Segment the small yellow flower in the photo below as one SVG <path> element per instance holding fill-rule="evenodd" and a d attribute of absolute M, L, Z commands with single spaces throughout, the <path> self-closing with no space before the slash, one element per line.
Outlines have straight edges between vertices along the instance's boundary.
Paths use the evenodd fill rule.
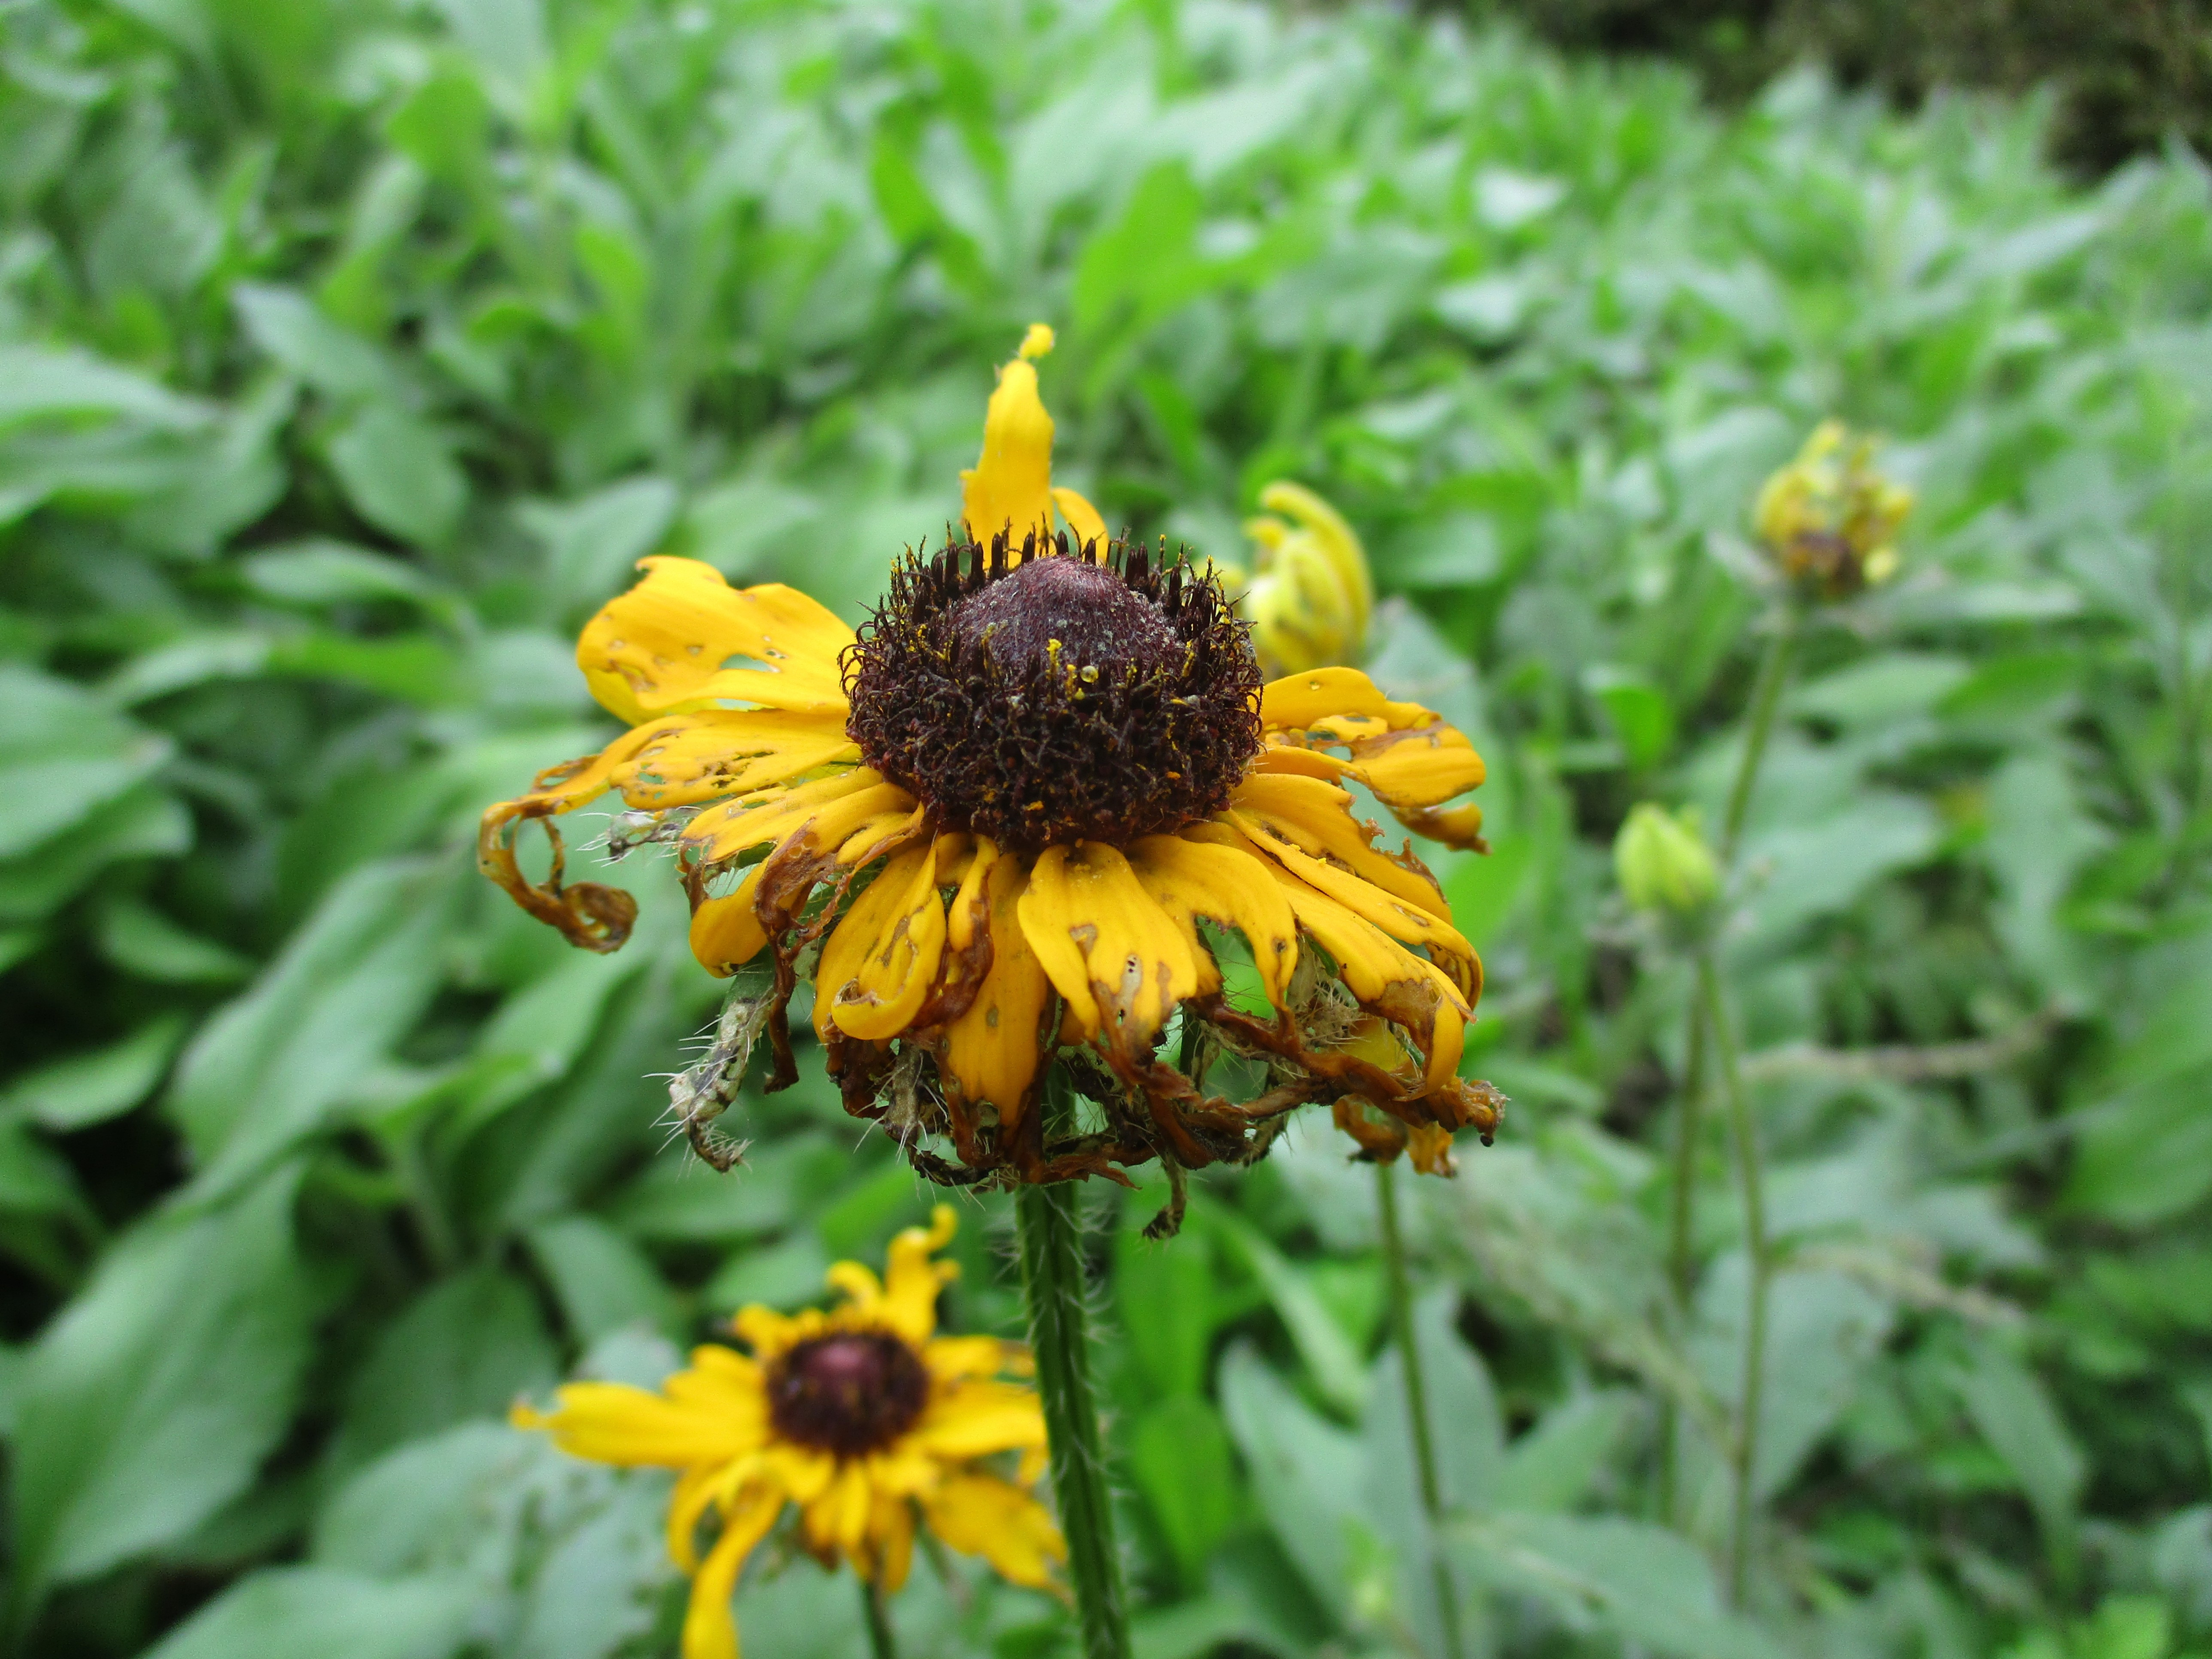
<path fill-rule="evenodd" d="M 1914 506 L 1914 494 L 1874 468 L 1874 439 L 1852 434 L 1839 422 L 1829 420 L 1816 428 L 1796 459 L 1771 476 L 1761 490 L 1755 509 L 1755 527 L 1770 556 L 1795 585 L 1820 598 L 1836 600 L 1890 579 L 1899 565 L 1893 538 Z"/>
<path fill-rule="evenodd" d="M 1241 612 L 1251 623 L 1255 647 L 1265 672 L 1276 676 L 1303 672 L 1335 663 L 1357 663 L 1364 654 L 1374 601 L 1373 582 L 1362 543 L 1347 521 L 1323 497 L 1296 483 L 1278 480 L 1263 488 L 1259 500 L 1265 512 L 1247 520 L 1244 528 L 1257 549 L 1255 572 L 1248 578 L 1232 567 L 1222 567 Z"/>
<path fill-rule="evenodd" d="M 740 1647 L 729 1602 L 744 1563 L 789 1504 L 799 1509 L 799 1539 L 828 1568 L 842 1561 L 886 1592 L 904 1583 L 918 1523 L 954 1549 L 981 1556 L 1012 1583 L 1047 1589 L 1065 1548 L 1058 1528 L 1030 1491 L 1043 1464 L 1046 1430 L 1035 1392 L 1003 1375 L 1027 1369 L 1022 1348 L 992 1338 L 935 1336 L 935 1300 L 957 1268 L 933 1259 L 956 1231 L 951 1209 L 938 1206 L 930 1229 L 908 1228 L 893 1241 L 883 1280 L 859 1262 L 838 1262 L 828 1277 L 844 1298 L 837 1307 L 785 1316 L 763 1306 L 746 1307 L 732 1323 L 752 1352 L 706 1345 L 657 1392 L 611 1382 L 564 1384 L 551 1412 L 515 1407 L 516 1426 L 548 1431 L 564 1452 L 598 1462 L 679 1470 L 666 1523 L 671 1555 L 693 1582 L 682 1638 L 682 1659 L 738 1659 Z M 1010 1453 L 1019 1461 L 1012 1480 L 987 1461 Z M 714 1537 L 702 1556 L 698 1534 L 711 1522 Z"/>
<path fill-rule="evenodd" d="M 558 839 L 550 877 L 534 884 L 520 872 L 514 834 L 618 790 L 629 809 L 620 845 L 672 844 L 692 903 L 691 949 L 719 976 L 766 957 L 770 988 L 731 1004 L 712 1054 L 671 1089 L 675 1114 L 702 1154 L 726 1164 L 733 1155 L 705 1128 L 729 1101 L 757 1035 L 772 1045 L 771 1091 L 797 1077 L 783 1013 L 805 963 L 814 964 L 814 1024 L 849 1112 L 883 1122 L 921 1173 L 945 1184 L 1079 1179 L 1165 1156 L 1185 1170 L 1260 1156 L 1290 1110 L 1354 1097 L 1377 1115 L 1370 1153 L 1413 1148 L 1424 1166 L 1445 1170 L 1453 1132 L 1495 1128 L 1499 1096 L 1456 1074 L 1482 972 L 1431 872 L 1352 812 L 1357 783 L 1409 829 L 1456 848 L 1480 844 L 1480 808 L 1455 799 L 1483 781 L 1484 764 L 1465 736 L 1426 707 L 1388 698 L 1355 668 L 1316 665 L 1264 684 L 1245 625 L 1205 570 L 1109 540 L 1091 504 L 1050 483 L 1051 428 L 1034 368 L 1052 338 L 1039 325 L 999 376 L 978 465 L 963 476 L 967 543 L 896 565 L 884 603 L 858 635 L 805 595 L 776 584 L 732 591 L 711 566 L 662 556 L 584 629 L 577 657 L 594 695 L 633 729 L 484 815 L 479 864 L 526 909 L 591 950 L 618 948 L 636 915 L 629 896 L 595 884 L 564 884 Z M 1355 538 L 1317 497 L 1281 484 L 1270 495 L 1341 585 L 1346 635 L 1364 629 L 1368 592 Z M 1106 1115 L 1103 1131 L 1048 1142 L 1040 1103 L 1048 1068 L 1067 1055 Z M 1223 1047 L 1267 1062 L 1268 1090 L 1252 1103 L 1206 1096 L 1206 1060 Z M 1249 960 L 1271 1006 L 1263 1018 L 1224 994 L 1223 954 Z M 1181 1018 L 1189 1070 L 1159 1052 Z"/>

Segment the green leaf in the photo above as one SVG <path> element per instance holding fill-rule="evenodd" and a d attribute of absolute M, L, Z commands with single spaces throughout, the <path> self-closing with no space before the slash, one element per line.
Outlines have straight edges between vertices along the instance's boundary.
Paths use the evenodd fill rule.
<path fill-rule="evenodd" d="M 1202 1394 L 1215 1322 L 1212 1291 L 1214 1270 L 1211 1242 L 1204 1228 L 1188 1228 L 1172 1243 L 1147 1241 L 1134 1227 L 1125 1227 L 1116 1238 L 1114 1285 L 1119 1315 L 1117 1323 L 1136 1382 L 1146 1398 Z M 1128 1206 L 1129 1218 L 1150 1218 L 1153 1206 L 1140 1200 Z"/>
<path fill-rule="evenodd" d="M 232 298 L 248 336 L 266 353 L 325 395 L 340 399 L 398 398 L 399 380 L 381 350 L 374 343 L 331 319 L 297 291 L 243 282 L 232 289 Z"/>
<path fill-rule="evenodd" d="M 199 1189 L 219 1190 L 317 1128 L 374 1071 L 434 995 L 445 968 L 441 952 L 454 882 L 450 868 L 410 860 L 366 865 L 349 873 L 250 991 L 222 1009 L 205 1024 L 180 1063 L 167 1106 L 200 1164 Z"/>
<path fill-rule="evenodd" d="M 169 740 L 139 729 L 74 685 L 15 665 L 0 664 L 0 860 L 21 854 L 78 823 L 92 811 L 122 797 L 161 766 L 173 752 Z"/>
<path fill-rule="evenodd" d="M 15 1079 L 0 1095 L 0 1116 L 27 1116 L 50 1130 L 66 1133 L 107 1121 L 140 1104 L 160 1083 L 185 1035 L 186 1022 L 180 1014 L 156 1018 L 115 1044 L 47 1064 Z"/>
<path fill-rule="evenodd" d="M 1625 1639 L 1676 1659 L 1772 1659 L 1781 1650 L 1759 1628 L 1723 1609 L 1705 1556 L 1692 1541 L 1656 1525 L 1625 1518 L 1505 1513 L 1455 1523 L 1462 1570 L 1498 1589 L 1541 1596 L 1580 1619 L 1595 1620 Z"/>
<path fill-rule="evenodd" d="M 88 1286 L 38 1340 L 27 1359 L 20 1395 L 13 1486 L 18 1607 L 33 1606 L 48 1586 L 87 1578 L 185 1534 L 243 1489 L 287 1428 L 309 1353 L 313 1309 L 305 1270 L 294 1252 L 291 1215 L 298 1171 L 289 1169 L 270 1176 L 222 1211 L 156 1213 L 117 1243 Z"/>
<path fill-rule="evenodd" d="M 0 344 L 0 428 L 29 421 L 124 419 L 167 428 L 191 428 L 209 423 L 216 412 L 204 402 L 179 396 L 134 373 L 76 348 L 56 349 L 21 343 Z"/>
<path fill-rule="evenodd" d="M 471 1586 L 463 1581 L 428 1577 L 385 1582 L 322 1566 L 268 1568 L 240 1582 L 150 1651 L 146 1659 L 296 1659 L 311 1653 L 319 1659 L 447 1659 L 469 1638 L 476 1609 Z"/>
<path fill-rule="evenodd" d="M 100 907 L 97 935 L 102 955 L 112 963 L 138 979 L 168 984 L 228 984 L 250 976 L 254 964 L 240 953 L 190 932 L 146 904 L 118 896 Z"/>
<path fill-rule="evenodd" d="M 333 1460 L 341 1467 L 352 1466 L 409 1440 L 473 1418 L 501 1416 L 516 1400 L 546 1389 L 557 1373 L 554 1352 L 530 1291 L 514 1276 L 483 1266 L 464 1271 L 431 1287 L 383 1328 L 377 1343 L 351 1378 Z"/>
<path fill-rule="evenodd" d="M 1354 1539 L 1367 1528 L 1359 1502 L 1363 1460 L 1358 1439 L 1316 1414 L 1246 1344 L 1231 1347 L 1221 1365 L 1218 1385 L 1222 1412 L 1245 1466 L 1258 1508 L 1318 1599 L 1340 1607 L 1346 1593 Z"/>
<path fill-rule="evenodd" d="M 352 504 L 371 524 L 422 547 L 441 547 L 448 541 L 467 502 L 468 484 L 443 435 L 430 424 L 392 402 L 371 403 L 330 438 L 326 449 L 331 466 Z"/>
<path fill-rule="evenodd" d="M 664 477 L 648 475 L 623 481 L 577 501 L 564 503 L 528 502 L 516 509 L 521 524 L 546 546 L 553 590 L 564 616 L 578 607 L 594 609 L 634 582 L 635 561 L 657 549 L 675 521 L 681 501 L 675 485 Z"/>
<path fill-rule="evenodd" d="M 317 538 L 255 552 L 240 562 L 239 569 L 250 586 L 263 597 L 282 603 L 314 608 L 390 600 L 424 605 L 435 600 L 436 587 L 419 569 L 397 558 L 329 538 Z"/>
<path fill-rule="evenodd" d="M 1586 671 L 1583 683 L 1605 711 L 1631 768 L 1646 769 L 1663 759 L 1673 745 L 1676 724 L 1674 709 L 1662 690 L 1633 671 L 1613 667 L 1599 667 Z"/>
<path fill-rule="evenodd" d="M 1990 1339 L 1974 1341 L 1952 1375 L 1952 1382 L 1978 1431 L 2012 1470 L 2035 1511 L 2053 1555 L 2069 1558 L 2075 1547 L 2078 1504 L 2088 1474 L 2082 1455 L 2039 1379 L 2023 1363 Z"/>
<path fill-rule="evenodd" d="M 1365 1367 L 1346 1330 L 1334 1316 L 1300 1270 L 1235 1212 L 1213 1206 L 1206 1212 L 1206 1222 L 1240 1257 L 1284 1323 L 1316 1388 L 1331 1404 L 1348 1416 L 1357 1417 L 1365 1407 L 1369 1381 Z"/>
<path fill-rule="evenodd" d="M 1199 1582 L 1206 1559 L 1228 1533 L 1237 1516 L 1237 1489 L 1227 1431 L 1212 1405 L 1192 1395 L 1177 1395 L 1148 1407 L 1128 1430 L 1129 1469 L 1168 1541 L 1186 1582 Z"/>
<path fill-rule="evenodd" d="M 1562 1512 L 1576 1507 L 1589 1494 L 1609 1456 L 1619 1444 L 1629 1418 L 1631 1399 L 1620 1392 L 1578 1394 L 1553 1408 L 1510 1447 L 1500 1467 L 1494 1498 L 1500 1509 L 1539 1512 Z"/>
<path fill-rule="evenodd" d="M 528 1235 L 532 1251 L 556 1293 L 569 1329 L 586 1344 L 626 1327 L 641 1323 L 673 1334 L 681 1334 L 684 1322 L 676 1302 L 647 1256 L 613 1227 L 595 1218 L 576 1214 L 533 1227 Z"/>

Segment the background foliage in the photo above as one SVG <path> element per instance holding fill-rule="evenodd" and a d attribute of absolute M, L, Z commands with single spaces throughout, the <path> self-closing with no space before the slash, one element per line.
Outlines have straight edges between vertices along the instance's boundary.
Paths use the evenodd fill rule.
<path fill-rule="evenodd" d="M 508 1400 L 576 1370 L 650 1380 L 740 1302 L 807 1300 L 833 1255 L 871 1252 L 930 1200 L 820 1080 L 744 1108 L 752 1167 L 719 1180 L 663 1146 L 658 1083 L 714 1007 L 667 880 L 639 878 L 640 936 L 611 959 L 573 953 L 472 875 L 477 810 L 605 732 L 567 657 L 574 628 L 652 550 L 796 581 L 857 616 L 893 550 L 942 524 L 995 362 L 1036 316 L 1062 330 L 1046 376 L 1069 478 L 1132 526 L 1225 552 L 1260 483 L 1292 474 L 1332 495 L 1369 535 L 1390 606 L 1374 667 L 1477 734 L 1496 853 L 1443 868 L 1492 975 L 1472 1064 L 1516 1098 L 1500 1144 L 1417 1191 L 1422 1328 L 1458 1515 L 1446 1538 L 1483 1653 L 2162 1659 L 2212 1628 L 2212 1115 L 2206 718 L 2212 198 L 2183 151 L 2071 191 L 2044 167 L 2038 112 L 1941 99 L 1909 120 L 1796 74 L 1725 120 L 1702 113 L 1684 76 L 1568 64 L 1507 33 L 1364 9 L 1305 18 L 1212 0 L 1064 7 L 330 0 L 13 0 L 0 9 L 0 1022 L 9 1638 L 34 1655 L 585 1659 L 668 1652 L 674 1611 L 653 1480 L 568 1464 L 498 1420 Z M 1096 1195 L 1115 1443 L 1148 1656 L 1418 1653 L 1434 1639 L 1364 1172 L 1317 1126 L 1251 1173 L 1205 1186 L 1171 1248 L 1136 1238 L 1155 1195 Z M 1719 805 L 1758 640 L 1743 532 L 1755 483 L 1831 412 L 1881 430 L 1922 496 L 1901 579 L 1814 635 L 1753 811 L 1725 966 L 1746 1028 L 1783 1249 L 1751 1603 L 1724 1612 L 1707 1561 L 1725 1516 L 1715 1452 L 1701 1441 L 1678 1529 L 1653 1496 L 1659 1402 L 1712 1424 L 1735 1384 L 1743 1261 L 1717 1124 L 1703 1172 L 1698 1317 L 1676 1329 L 1661 1273 L 1686 970 L 1612 896 L 1608 839 L 1638 798 Z M 1049 1602 L 922 1567 L 896 1613 L 915 1652 L 1042 1655 L 1061 1627 Z M 747 1641 L 781 1659 L 857 1650 L 852 1587 L 781 1559 L 740 1593 Z M 953 1320 L 1011 1328 L 1004 1216 L 969 1210 Z"/>

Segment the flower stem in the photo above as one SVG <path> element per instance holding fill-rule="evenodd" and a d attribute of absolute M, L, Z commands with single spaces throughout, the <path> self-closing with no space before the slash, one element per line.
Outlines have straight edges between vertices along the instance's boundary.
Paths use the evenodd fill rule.
<path fill-rule="evenodd" d="M 897 1647 L 889 1613 L 887 1598 L 879 1584 L 864 1577 L 860 1583 L 872 1659 L 897 1659 Z"/>
<path fill-rule="evenodd" d="M 1091 1380 L 1085 1265 L 1073 1184 L 1020 1186 L 1016 1202 L 1023 1281 L 1039 1392 L 1046 1422 L 1054 1491 L 1068 1550 L 1068 1571 L 1080 1626 L 1082 1659 L 1128 1659 L 1129 1644 L 1121 1573 L 1097 1413 Z M 1074 1114 L 1073 1089 L 1064 1072 L 1055 1064 L 1048 1075 L 1043 1106 L 1048 1138 L 1068 1131 Z"/>
<path fill-rule="evenodd" d="M 1733 1485 L 1729 1553 L 1729 1591 L 1731 1606 L 1742 1605 L 1753 1521 L 1753 1490 L 1763 1402 L 1771 1265 L 1763 1194 L 1763 1175 L 1755 1127 L 1741 1084 L 1735 1048 L 1710 951 L 1698 957 L 1699 993 L 1705 1021 L 1710 1028 L 1731 1125 L 1743 1201 L 1749 1281 L 1738 1425 L 1731 1457 Z"/>
<path fill-rule="evenodd" d="M 1395 1191 L 1395 1161 L 1376 1164 L 1376 1188 L 1393 1338 L 1400 1351 L 1406 1401 L 1423 1505 L 1430 1524 L 1431 1563 L 1444 1650 L 1449 1659 L 1463 1659 L 1457 1592 L 1437 1535 L 1443 1522 L 1443 1501 L 1421 1363 L 1413 1321 L 1410 1281 Z"/>
<path fill-rule="evenodd" d="M 1774 624 L 1754 685 L 1744 744 L 1726 809 L 1720 845 L 1720 860 L 1724 870 L 1733 862 L 1756 777 L 1761 765 L 1788 672 L 1796 635 L 1797 614 L 1795 605 L 1785 603 L 1778 608 Z"/>
<path fill-rule="evenodd" d="M 1694 1204 L 1698 1151 L 1702 1134 L 1707 1063 L 1706 1025 L 1699 996 L 1692 993 L 1687 1047 L 1673 1153 L 1668 1272 L 1678 1328 L 1686 1329 L 1694 1284 Z M 1662 1410 L 1659 1500 L 1662 1516 L 1674 1519 L 1680 1485 L 1680 1428 L 1679 1407 L 1670 1396 Z"/>

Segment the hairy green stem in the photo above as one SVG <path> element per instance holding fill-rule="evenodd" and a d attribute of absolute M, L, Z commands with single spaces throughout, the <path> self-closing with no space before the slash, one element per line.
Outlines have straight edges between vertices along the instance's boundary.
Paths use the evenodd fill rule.
<path fill-rule="evenodd" d="M 1128 1659 L 1129 1642 L 1122 1579 L 1100 1426 L 1091 1383 L 1087 1330 L 1086 1274 L 1073 1184 L 1021 1186 L 1016 1201 L 1023 1282 L 1037 1382 L 1047 1428 L 1053 1486 L 1068 1552 L 1068 1573 L 1079 1620 L 1082 1659 Z M 1044 1105 L 1047 1137 L 1068 1133 L 1074 1114 L 1073 1089 L 1064 1072 L 1055 1064 L 1048 1077 Z"/>
<path fill-rule="evenodd" d="M 860 1585 L 872 1659 L 897 1659 L 897 1646 L 889 1613 L 888 1600 L 880 1584 L 863 1577 Z"/>
<path fill-rule="evenodd" d="M 1694 1205 L 1698 1148 L 1701 1138 L 1706 1083 L 1706 1026 L 1698 995 L 1692 996 L 1686 1062 L 1673 1151 L 1668 1271 L 1678 1328 L 1686 1328 L 1694 1285 Z M 1662 1408 L 1660 1479 L 1660 1514 L 1671 1522 L 1675 1516 L 1679 1492 L 1681 1424 L 1678 1405 L 1670 1396 Z"/>
<path fill-rule="evenodd" d="M 1438 1540 L 1443 1521 L 1443 1500 L 1423 1372 L 1413 1319 L 1410 1280 L 1395 1190 L 1395 1161 L 1376 1164 L 1378 1206 L 1393 1337 L 1400 1352 L 1406 1401 L 1423 1506 L 1430 1524 L 1431 1565 L 1443 1642 L 1448 1659 L 1463 1659 L 1457 1591 Z"/>
<path fill-rule="evenodd" d="M 1753 1491 L 1763 1403 L 1771 1263 L 1763 1192 L 1763 1174 L 1756 1128 L 1741 1080 L 1736 1050 L 1709 951 L 1698 957 L 1700 1000 L 1710 1030 L 1732 1130 L 1743 1203 L 1749 1279 L 1737 1433 L 1731 1450 L 1732 1500 L 1729 1550 L 1729 1592 L 1731 1606 L 1742 1605 L 1753 1525 Z"/>
<path fill-rule="evenodd" d="M 1754 686 L 1744 744 L 1726 809 L 1720 843 L 1720 860 L 1724 870 L 1733 862 L 1754 784 L 1771 731 L 1783 687 L 1786 681 L 1796 633 L 1797 614 L 1794 606 L 1784 603 L 1778 610 Z"/>

